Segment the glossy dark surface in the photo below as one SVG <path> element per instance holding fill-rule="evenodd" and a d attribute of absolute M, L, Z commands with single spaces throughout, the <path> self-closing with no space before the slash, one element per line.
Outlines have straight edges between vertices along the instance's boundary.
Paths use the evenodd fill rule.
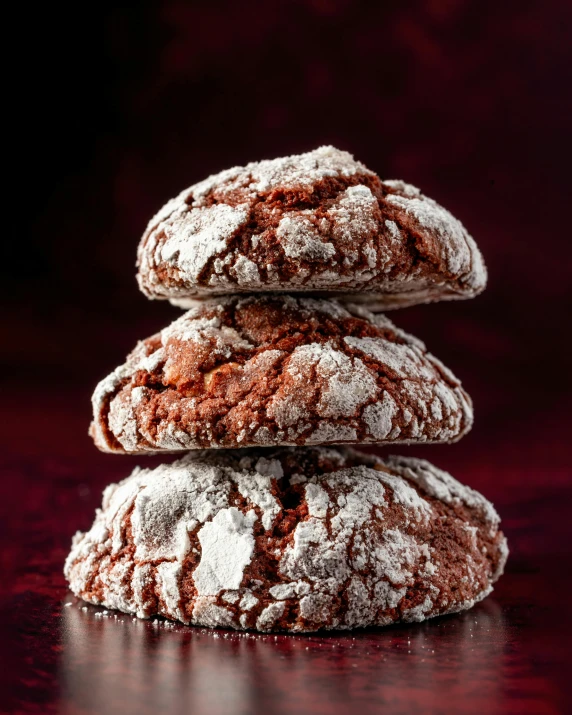
<path fill-rule="evenodd" d="M 4 527 L 8 529 L 2 555 L 9 574 L 2 604 L 4 631 L 0 644 L 3 663 L 2 711 L 32 713 L 291 713 L 404 712 L 565 713 L 569 694 L 570 641 L 571 539 L 569 504 L 572 494 L 564 472 L 547 471 L 543 487 L 523 486 L 533 477 L 522 467 L 520 484 L 510 484 L 510 473 L 494 467 L 493 457 L 487 470 L 473 466 L 483 459 L 465 447 L 466 468 L 453 471 L 494 498 L 501 513 L 512 552 L 508 570 L 491 596 L 468 613 L 416 624 L 354 633 L 295 636 L 273 636 L 189 628 L 160 621 L 139 621 L 81 603 L 67 592 L 61 569 L 73 530 L 89 526 L 103 486 L 127 474 L 137 459 L 101 456 L 83 438 L 58 457 L 36 455 L 6 463 L 4 474 L 10 485 L 10 499 L 2 505 Z M 416 450 L 453 470 L 454 464 L 444 462 L 448 448 Z M 82 425 L 70 412 L 59 415 L 72 434 Z M 35 423 L 49 425 L 49 415 L 37 412 Z M 16 448 L 19 421 L 11 423 Z"/>

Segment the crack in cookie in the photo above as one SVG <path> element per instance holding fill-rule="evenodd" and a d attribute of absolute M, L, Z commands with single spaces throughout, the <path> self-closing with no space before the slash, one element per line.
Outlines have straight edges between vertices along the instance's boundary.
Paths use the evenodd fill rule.
<path fill-rule="evenodd" d="M 97 386 L 93 396 L 94 418 L 90 432 L 100 450 L 115 452 L 179 451 L 198 448 L 378 442 L 449 442 L 458 440 L 472 425 L 472 403 L 456 378 L 417 340 L 398 329 L 382 315 L 374 316 L 362 307 L 320 299 L 273 295 L 213 299 L 203 302 L 156 335 L 140 343 L 125 362 Z"/>
<path fill-rule="evenodd" d="M 341 629 L 415 621 L 464 610 L 487 595 L 503 570 L 508 552 L 495 509 L 484 497 L 423 460 L 394 457 L 384 460 L 349 449 L 313 448 L 190 453 L 178 461 L 149 470 L 137 470 L 123 482 L 108 487 L 90 532 L 76 534 L 64 571 L 73 592 L 84 600 L 147 618 L 156 614 L 194 625 L 257 629 L 261 631 L 314 631 L 320 629 Z"/>
<path fill-rule="evenodd" d="M 475 297 L 486 285 L 486 268 L 475 242 L 456 218 L 413 186 L 400 181 L 384 181 L 349 154 L 328 146 L 305 154 L 254 163 L 221 172 L 187 189 L 164 206 L 149 224 L 138 249 L 138 280 L 141 290 L 150 298 L 168 299 L 187 308 L 189 300 L 224 294 L 281 291 L 294 292 L 333 293 L 381 310 L 437 300 Z"/>

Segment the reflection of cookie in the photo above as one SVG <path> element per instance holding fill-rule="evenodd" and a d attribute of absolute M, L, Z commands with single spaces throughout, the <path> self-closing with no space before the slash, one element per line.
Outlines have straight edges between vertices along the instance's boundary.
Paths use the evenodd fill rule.
<path fill-rule="evenodd" d="M 486 270 L 477 245 L 457 219 L 414 187 L 401 181 L 383 181 L 349 154 L 330 147 L 322 147 L 309 153 L 228 169 L 187 189 L 169 203 L 151 220 L 138 249 L 139 285 L 149 298 L 167 298 L 187 308 L 186 299 L 197 296 L 276 291 L 350 294 L 358 292 L 362 301 L 372 300 L 379 310 L 444 299 L 473 297 L 485 288 Z"/>
<path fill-rule="evenodd" d="M 91 432 L 98 447 L 105 451 L 140 452 L 161 450 L 176 451 L 209 447 L 232 447 L 370 442 L 447 442 L 457 440 L 472 424 L 471 401 L 456 378 L 415 339 L 394 327 L 383 315 L 374 316 L 362 308 L 350 305 L 343 307 L 335 301 L 283 296 L 217 298 L 203 303 L 154 336 L 139 343 L 127 361 L 99 384 L 93 396 L 94 417 Z"/>
<path fill-rule="evenodd" d="M 504 567 L 507 551 L 494 507 L 480 495 L 425 461 L 393 457 L 386 461 L 350 450 L 317 448 L 297 449 L 193 453 L 178 461 L 152 470 L 136 470 L 126 481 L 108 487 L 91 531 L 76 536 L 64 570 L 73 592 L 87 601 L 146 617 L 157 614 L 197 625 L 300 631 L 388 624 L 397 621 L 420 621 L 432 616 L 465 610 L 487 595 Z"/>

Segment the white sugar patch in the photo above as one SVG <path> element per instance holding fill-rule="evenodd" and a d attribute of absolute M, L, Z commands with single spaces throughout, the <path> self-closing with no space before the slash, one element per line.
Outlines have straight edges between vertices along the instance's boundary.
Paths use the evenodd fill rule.
<path fill-rule="evenodd" d="M 424 492 L 448 504 L 460 503 L 479 512 L 493 525 L 498 526 L 500 519 L 492 504 L 476 491 L 458 481 L 448 473 L 439 469 L 425 460 L 401 457 L 391 457 L 389 463 L 392 469 L 415 482 Z"/>
<path fill-rule="evenodd" d="M 266 530 L 270 530 L 275 518 L 280 512 L 280 506 L 271 492 L 272 480 L 270 476 L 259 474 L 244 474 L 241 478 L 236 480 L 239 491 L 241 495 L 260 508 L 262 512 L 262 525 Z"/>
<path fill-rule="evenodd" d="M 181 595 L 180 588 L 181 564 L 176 562 L 163 562 L 157 566 L 157 582 L 159 586 L 161 598 L 165 605 L 165 610 L 164 615 L 183 621 L 186 621 L 179 604 Z"/>
<path fill-rule="evenodd" d="M 399 228 L 395 222 L 390 220 L 385 220 L 385 225 L 388 230 L 390 236 L 392 240 L 399 241 L 403 240 L 400 232 Z"/>
<path fill-rule="evenodd" d="M 242 597 L 240 603 L 240 607 L 242 611 L 248 611 L 258 604 L 259 599 L 255 596 L 250 591 L 246 591 Z"/>
<path fill-rule="evenodd" d="M 265 457 L 261 457 L 256 461 L 255 468 L 256 472 L 261 475 L 272 477 L 276 479 L 280 479 L 285 475 L 281 463 L 276 459 L 266 459 Z"/>
<path fill-rule="evenodd" d="M 214 603 L 212 597 L 204 596 L 199 596 L 196 600 L 193 610 L 192 623 L 199 625 L 216 628 L 217 627 L 231 627 L 235 625 L 232 611 Z"/>
<path fill-rule="evenodd" d="M 133 451 L 137 449 L 138 439 L 137 421 L 135 416 L 133 398 L 137 399 L 138 395 L 132 392 L 129 394 L 119 394 L 111 400 L 109 407 L 108 418 L 108 425 L 110 430 L 121 445 L 126 451 Z"/>
<path fill-rule="evenodd" d="M 286 255 L 290 258 L 324 262 L 336 255 L 336 249 L 332 243 L 322 241 L 316 229 L 308 216 L 302 212 L 293 216 L 285 216 L 279 223 L 276 234 Z"/>
<path fill-rule="evenodd" d="M 380 211 L 378 201 L 367 186 L 358 185 L 347 188 L 336 200 L 333 206 L 327 210 L 326 215 L 330 232 L 338 249 L 343 254 L 345 267 L 356 262 L 359 256 L 356 246 L 361 245 L 361 251 L 366 258 L 370 268 L 375 268 L 377 264 L 378 249 L 380 248 L 379 235 L 379 223 Z"/>
<path fill-rule="evenodd" d="M 359 406 L 371 399 L 377 394 L 377 383 L 374 375 L 359 358 L 351 358 L 329 345 L 315 343 L 296 347 L 287 364 L 287 372 L 294 380 L 270 402 L 268 413 L 275 418 L 280 426 L 294 424 L 305 412 L 307 408 L 298 397 L 297 388 L 310 382 L 315 382 L 314 374 L 319 377 L 320 396 L 315 408 L 320 417 L 335 418 L 353 416 Z"/>
<path fill-rule="evenodd" d="M 256 625 L 257 629 L 261 631 L 269 630 L 274 624 L 284 613 L 286 604 L 283 602 L 270 603 L 266 608 L 264 608 L 257 620 Z"/>
<path fill-rule="evenodd" d="M 196 209 L 177 216 L 168 223 L 160 224 L 156 230 L 164 233 L 166 238 L 159 249 L 159 259 L 177 268 L 181 275 L 194 283 L 210 258 L 225 249 L 228 241 L 240 227 L 247 222 L 249 213 L 246 206 L 231 207 L 225 204 L 217 204 L 209 207 Z"/>
<path fill-rule="evenodd" d="M 235 507 L 220 510 L 212 521 L 205 524 L 197 534 L 201 545 L 201 559 L 193 575 L 194 584 L 199 595 L 215 595 L 224 589 L 239 589 L 244 573 L 244 569 L 250 562 L 254 548 L 253 525 L 257 517 L 253 510 L 244 514 Z"/>
<path fill-rule="evenodd" d="M 471 249 L 467 239 L 468 235 L 462 224 L 445 209 L 431 199 L 422 195 L 415 187 L 409 187 L 406 197 L 393 194 L 387 195 L 386 200 L 390 203 L 402 209 L 411 216 L 423 227 L 438 237 L 439 241 L 434 244 L 442 253 L 447 265 L 448 271 L 457 275 L 471 272 Z"/>
<path fill-rule="evenodd" d="M 188 532 L 192 531 L 199 523 L 208 519 L 220 509 L 227 506 L 229 487 L 221 470 L 212 466 L 193 463 L 188 465 L 181 461 L 171 465 L 162 465 L 152 472 L 142 472 L 141 481 L 142 488 L 138 489 L 131 521 L 133 532 L 133 540 L 136 547 L 136 557 L 141 560 L 175 559 L 181 562 L 189 548 Z M 216 489 L 208 489 L 209 485 L 221 485 Z"/>
<path fill-rule="evenodd" d="M 416 348 L 406 344 L 395 343 L 380 337 L 376 338 L 370 337 L 363 338 L 347 337 L 343 339 L 346 344 L 377 360 L 380 364 L 386 366 L 400 377 L 413 377 L 417 378 L 434 376 L 427 369 Z"/>
<path fill-rule="evenodd" d="M 236 278 L 240 286 L 255 286 L 259 284 L 260 280 L 260 275 L 258 267 L 255 263 L 243 255 L 239 255 L 230 271 Z"/>
<path fill-rule="evenodd" d="M 384 439 L 389 435 L 393 428 L 393 419 L 398 412 L 398 408 L 396 402 L 387 391 L 384 391 L 382 400 L 367 406 L 364 410 L 363 414 L 363 418 L 367 426 L 372 437 L 379 440 Z"/>
<path fill-rule="evenodd" d="M 353 442 L 357 441 L 357 432 L 355 428 L 348 425 L 340 424 L 334 424 L 327 422 L 321 422 L 318 426 L 307 439 L 307 443 L 317 445 L 321 444 L 336 443 Z"/>
<path fill-rule="evenodd" d="M 207 194 L 223 185 L 229 192 L 240 188 L 246 189 L 253 194 L 266 193 L 276 189 L 311 189 L 313 185 L 329 177 L 349 177 L 359 172 L 374 175 L 362 164 L 354 160 L 351 154 L 337 149 L 331 146 L 324 146 L 307 153 L 250 163 L 243 167 L 234 167 L 214 175 L 188 189 L 186 193 L 192 194 L 197 204 Z"/>
<path fill-rule="evenodd" d="M 307 503 L 310 516 L 321 518 L 325 518 L 327 515 L 328 508 L 330 501 L 328 494 L 323 487 L 316 483 L 308 483 L 305 488 L 306 503 Z"/>

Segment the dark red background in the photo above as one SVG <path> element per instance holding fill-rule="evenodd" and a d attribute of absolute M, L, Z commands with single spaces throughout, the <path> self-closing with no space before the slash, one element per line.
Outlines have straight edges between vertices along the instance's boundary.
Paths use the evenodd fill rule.
<path fill-rule="evenodd" d="M 401 449 L 427 457 L 492 498 L 505 518 L 515 570 L 548 561 L 570 567 L 572 481 L 570 467 L 572 256 L 570 248 L 572 73 L 572 6 L 566 0 L 489 2 L 469 0 L 367 3 L 331 0 L 260 2 L 98 4 L 94 7 L 54 5 L 16 10 L 9 26 L 5 120 L 5 177 L 11 189 L 5 208 L 2 257 L 2 438 L 4 539 L 2 559 L 9 591 L 6 608 L 26 613 L 25 598 L 59 599 L 66 591 L 59 569 L 74 529 L 88 527 L 102 487 L 144 460 L 98 454 L 86 434 L 90 413 L 89 397 L 96 382 L 120 362 L 136 341 L 168 323 L 179 312 L 167 304 L 147 301 L 137 290 L 134 275 L 135 248 L 148 219 L 167 199 L 187 185 L 228 166 L 308 150 L 327 142 L 350 151 L 385 178 L 404 178 L 441 202 L 465 223 L 481 247 L 491 274 L 487 292 L 474 301 L 421 306 L 391 314 L 396 323 L 419 336 L 461 378 L 475 401 L 476 423 L 470 435 L 454 446 Z M 548 590 L 537 601 L 549 607 L 555 592 Z"/>

